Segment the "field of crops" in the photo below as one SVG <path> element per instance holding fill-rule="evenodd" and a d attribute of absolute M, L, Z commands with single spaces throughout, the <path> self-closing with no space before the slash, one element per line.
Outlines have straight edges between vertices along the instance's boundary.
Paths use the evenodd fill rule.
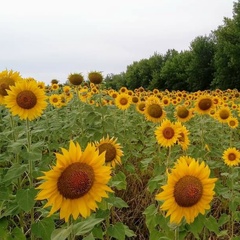
<path fill-rule="evenodd" d="M 190 92 L 180 91 L 160 91 L 156 89 L 152 91 L 141 88 L 131 91 L 124 87 L 119 90 L 105 89 L 103 83 L 86 82 L 64 85 L 53 83 L 47 86 L 42 82 L 38 82 L 31 78 L 23 79 L 15 72 L 6 71 L 0 72 L 0 197 L 0 240 L 19 239 L 67 240 L 80 239 L 88 240 L 99 239 L 135 239 L 140 240 L 177 239 L 229 239 L 236 240 L 240 238 L 240 189 L 239 185 L 240 141 L 239 121 L 240 115 L 240 93 L 236 89 Z"/>

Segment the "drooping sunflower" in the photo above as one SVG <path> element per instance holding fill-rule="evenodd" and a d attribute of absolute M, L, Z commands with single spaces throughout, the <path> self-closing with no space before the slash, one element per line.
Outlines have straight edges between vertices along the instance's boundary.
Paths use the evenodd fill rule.
<path fill-rule="evenodd" d="M 139 101 L 136 106 L 136 109 L 139 113 L 144 114 L 145 107 L 146 105 L 145 101 Z"/>
<path fill-rule="evenodd" d="M 181 157 L 172 170 L 168 175 L 168 180 L 166 185 L 162 187 L 163 191 L 156 195 L 156 200 L 160 201 L 164 201 L 160 208 L 166 212 L 167 210 L 166 217 L 170 216 L 170 223 L 180 224 L 180 223 L 184 217 L 188 224 L 192 223 L 199 213 L 204 214 L 207 209 L 210 209 L 210 202 L 213 200 L 215 183 L 218 180 L 215 178 L 209 178 L 210 174 L 210 170 L 208 166 L 203 162 L 200 163 L 193 158 Z"/>
<path fill-rule="evenodd" d="M 9 70 L 5 70 L 1 72 L 0 73 L 0 104 L 3 104 L 4 98 L 7 94 L 7 90 L 9 90 L 11 85 L 12 86 L 15 85 L 16 82 L 20 80 L 22 80 L 22 78 L 19 72 L 14 72 L 13 70 L 7 71 Z"/>
<path fill-rule="evenodd" d="M 224 106 L 222 107 L 216 111 L 215 115 L 214 116 L 219 122 L 223 123 L 227 123 L 229 118 L 232 116 L 230 108 L 228 106 Z"/>
<path fill-rule="evenodd" d="M 180 129 L 173 123 L 170 120 L 166 119 L 161 123 L 161 125 L 156 128 L 155 133 L 158 144 L 159 144 L 164 147 L 169 147 L 175 144 L 179 138 L 180 137 Z"/>
<path fill-rule="evenodd" d="M 189 131 L 185 126 L 180 123 L 182 122 L 176 122 L 175 125 L 180 131 L 179 136 L 177 142 L 181 147 L 183 150 L 187 150 L 187 149 L 190 144 L 189 137 L 188 138 L 189 132 Z"/>
<path fill-rule="evenodd" d="M 103 152 L 105 152 L 105 163 L 110 166 L 114 167 L 121 164 L 121 158 L 123 155 L 123 151 L 120 149 L 122 148 L 120 144 L 118 143 L 117 142 L 117 138 L 112 137 L 111 139 L 107 134 L 107 137 L 105 138 L 103 137 L 99 142 L 95 142 L 95 145 L 99 152 L 100 155 Z"/>
<path fill-rule="evenodd" d="M 199 96 L 196 100 L 195 105 L 195 110 L 200 114 L 207 114 L 215 107 L 214 104 L 214 103 L 211 96 L 209 95 L 203 95 Z"/>
<path fill-rule="evenodd" d="M 115 104 L 119 109 L 124 110 L 128 109 L 130 106 L 132 101 L 131 96 L 130 96 L 126 93 L 120 93 L 115 99 Z"/>
<path fill-rule="evenodd" d="M 144 110 L 144 114 L 147 120 L 157 123 L 157 122 L 161 122 L 165 117 L 166 115 L 166 113 L 161 105 L 159 100 L 154 100 L 150 101 L 146 101 L 145 109 Z"/>
<path fill-rule="evenodd" d="M 103 76 L 101 72 L 96 71 L 92 71 L 88 74 L 88 78 L 91 83 L 96 84 L 100 84 L 103 80 Z"/>
<path fill-rule="evenodd" d="M 111 177 L 111 167 L 107 166 L 104 166 L 105 162 L 105 153 L 99 154 L 94 145 L 89 143 L 83 153 L 80 146 L 78 143 L 74 144 L 74 142 L 70 141 L 69 150 L 62 148 L 62 154 L 56 153 L 57 162 L 53 168 L 47 172 L 44 172 L 44 176 L 38 178 L 44 181 L 36 188 L 41 190 L 37 195 L 36 200 L 42 200 L 47 199 L 47 203 L 43 207 L 47 207 L 51 206 L 49 216 L 60 209 L 60 218 L 65 220 L 67 222 L 71 214 L 75 220 L 80 215 L 85 218 L 91 215 L 91 211 L 95 211 L 98 207 L 96 202 L 101 202 L 102 198 L 108 198 L 107 192 L 112 192 L 111 188 L 107 186 L 107 184 Z"/>
<path fill-rule="evenodd" d="M 230 148 L 229 148 L 223 152 L 223 156 L 222 157 L 226 165 L 227 164 L 229 166 L 237 166 L 240 162 L 240 154 L 239 150 L 238 150 L 234 147 Z"/>
<path fill-rule="evenodd" d="M 76 86 L 81 85 L 81 84 L 84 80 L 84 78 L 82 74 L 80 73 L 71 73 L 70 75 L 69 73 L 68 79 L 70 83 L 71 84 Z"/>
<path fill-rule="evenodd" d="M 178 105 L 176 108 L 175 112 L 174 113 L 175 116 L 178 121 L 182 122 L 186 122 L 190 120 L 193 116 L 193 111 L 192 109 L 188 109 L 185 105 Z"/>
<path fill-rule="evenodd" d="M 18 81 L 14 86 L 10 86 L 10 90 L 7 90 L 8 95 L 6 96 L 5 97 L 4 101 L 6 105 L 6 107 L 10 109 L 10 110 L 13 116 L 18 115 L 22 120 L 24 119 L 33 120 L 38 117 L 42 115 L 43 112 L 47 106 L 47 102 L 46 101 L 47 97 L 44 90 L 39 88 L 37 82 L 33 81 Z"/>

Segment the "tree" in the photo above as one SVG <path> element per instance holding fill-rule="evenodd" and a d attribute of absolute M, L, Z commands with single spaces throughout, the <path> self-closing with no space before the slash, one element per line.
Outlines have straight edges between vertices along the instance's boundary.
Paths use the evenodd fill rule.
<path fill-rule="evenodd" d="M 110 89 L 111 88 L 115 90 L 119 90 L 121 87 L 126 86 L 126 81 L 125 72 L 121 72 L 120 74 L 109 74 L 105 77 L 104 82 L 105 83 L 105 87 Z"/>
<path fill-rule="evenodd" d="M 219 27 L 215 32 L 216 40 L 216 53 L 214 58 L 214 62 L 216 70 L 214 79 L 212 85 L 213 87 L 222 89 L 235 88 L 240 89 L 240 29 L 240 1 L 234 3 L 233 14 L 233 19 L 224 18 L 224 25 Z"/>
<path fill-rule="evenodd" d="M 174 55 L 173 56 L 168 58 L 163 67 L 161 71 L 161 77 L 162 79 L 165 83 L 165 88 L 169 90 L 189 90 L 188 84 L 187 79 L 188 81 L 188 70 L 189 64 L 191 60 L 191 55 L 190 51 L 185 51 L 178 53 L 174 53 Z"/>
<path fill-rule="evenodd" d="M 192 41 L 190 46 L 191 56 L 191 60 L 188 69 L 188 75 L 189 73 L 188 82 L 190 91 L 194 91 L 203 90 L 209 89 L 212 81 L 213 81 L 215 69 L 214 67 L 214 63 L 215 45 L 214 40 L 212 35 L 208 36 L 201 36 L 197 37 Z"/>

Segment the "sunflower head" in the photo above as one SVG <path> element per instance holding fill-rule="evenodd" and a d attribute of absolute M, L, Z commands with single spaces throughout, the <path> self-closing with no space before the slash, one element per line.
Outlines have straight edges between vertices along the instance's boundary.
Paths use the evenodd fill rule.
<path fill-rule="evenodd" d="M 81 73 L 73 73 L 69 75 L 68 78 L 69 82 L 73 85 L 77 85 L 76 86 L 81 85 L 81 83 L 82 83 L 84 79 Z"/>
<path fill-rule="evenodd" d="M 47 199 L 47 203 L 44 207 L 52 206 L 49 216 L 60 209 L 60 218 L 64 218 L 67 223 L 68 220 L 71 214 L 75 220 L 80 215 L 85 218 L 91 215 L 91 211 L 95 211 L 98 207 L 96 202 L 101 202 L 102 198 L 108 197 L 107 192 L 113 192 L 107 185 L 107 184 L 111 177 L 111 168 L 105 165 L 104 158 L 105 154 L 99 154 L 94 145 L 90 143 L 87 146 L 84 152 L 82 152 L 80 145 L 70 140 L 70 143 L 69 149 L 62 148 L 62 154 L 56 152 L 57 161 L 55 166 L 47 172 L 44 172 L 44 175 L 38 179 L 45 180 L 36 188 L 40 190 L 35 200 L 42 200 Z"/>
<path fill-rule="evenodd" d="M 213 190 L 215 186 L 216 178 L 209 178 L 210 170 L 208 166 L 204 162 L 200 163 L 193 158 L 183 156 L 177 162 L 172 170 L 168 175 L 168 180 L 166 185 L 162 187 L 163 191 L 156 195 L 156 200 L 164 201 L 165 202 L 161 205 L 161 209 L 167 212 L 166 216 L 170 216 L 170 222 L 179 224 L 184 217 L 187 223 L 192 223 L 199 213 L 204 214 L 206 210 L 210 208 L 210 203 L 213 198 L 214 192 Z"/>
<path fill-rule="evenodd" d="M 22 79 L 19 72 L 13 72 L 13 70 L 7 71 L 9 70 L 5 70 L 1 72 L 0 73 L 0 105 L 3 101 L 3 97 L 7 95 L 7 93 L 8 95 L 7 90 L 9 90 L 11 85 L 12 87 L 17 81 L 22 80 Z"/>
<path fill-rule="evenodd" d="M 229 107 L 227 106 L 223 107 L 221 107 L 216 113 L 215 115 L 217 119 L 218 120 L 223 123 L 227 123 L 228 120 L 231 116 L 231 111 Z"/>
<path fill-rule="evenodd" d="M 233 117 L 231 117 L 227 120 L 229 121 L 227 122 L 230 128 L 234 129 L 238 127 L 239 123 L 237 118 Z"/>
<path fill-rule="evenodd" d="M 240 162 L 240 154 L 239 150 L 234 147 L 230 148 L 229 148 L 225 150 L 222 157 L 226 165 L 231 166 L 237 166 Z"/>
<path fill-rule="evenodd" d="M 118 143 L 117 142 L 117 138 L 113 138 L 112 136 L 111 140 L 107 134 L 107 137 L 105 138 L 103 137 L 100 141 L 95 143 L 95 145 L 99 152 L 99 154 L 105 152 L 105 163 L 110 166 L 114 167 L 121 164 L 121 158 L 123 155 L 123 153 L 121 149 L 121 145 Z"/>
<path fill-rule="evenodd" d="M 207 114 L 211 111 L 210 110 L 214 108 L 214 104 L 211 96 L 205 95 L 203 95 L 197 98 L 196 103 L 195 108 L 198 113 L 203 114 Z"/>
<path fill-rule="evenodd" d="M 161 124 L 160 126 L 156 128 L 155 133 L 157 140 L 157 141 L 161 146 L 165 147 L 169 147 L 173 145 L 177 142 L 180 137 L 180 128 L 170 121 L 171 120 L 165 119 Z"/>
<path fill-rule="evenodd" d="M 154 100 L 150 101 L 146 101 L 146 105 L 144 111 L 145 116 L 147 120 L 154 122 L 161 122 L 166 115 L 166 114 L 161 105 L 159 100 Z"/>
<path fill-rule="evenodd" d="M 179 105 L 176 107 L 175 116 L 176 117 L 178 121 L 183 122 L 185 122 L 191 119 L 193 115 L 193 111 L 188 109 L 185 105 Z"/>
<path fill-rule="evenodd" d="M 101 72 L 95 71 L 93 71 L 89 73 L 88 76 L 89 81 L 94 84 L 100 84 L 103 80 L 103 76 Z"/>
<path fill-rule="evenodd" d="M 128 109 L 130 106 L 132 102 L 132 100 L 131 96 L 130 96 L 126 93 L 120 93 L 115 99 L 115 104 L 119 109 L 124 110 Z"/>
<path fill-rule="evenodd" d="M 4 100 L 7 108 L 9 108 L 13 115 L 17 115 L 22 119 L 27 119 L 32 120 L 40 116 L 47 105 L 45 92 L 44 90 L 39 88 L 37 82 L 33 81 L 18 81 L 14 86 L 10 86 L 10 90 L 7 90 L 8 95 L 6 97 L 5 95 L 5 100 Z"/>

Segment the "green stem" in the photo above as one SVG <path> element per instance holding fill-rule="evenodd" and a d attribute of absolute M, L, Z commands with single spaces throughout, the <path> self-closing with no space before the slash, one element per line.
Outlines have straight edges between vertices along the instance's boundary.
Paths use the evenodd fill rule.
<path fill-rule="evenodd" d="M 230 222 L 231 234 L 231 238 L 229 239 L 232 239 L 234 234 L 234 223 L 233 210 L 231 209 L 229 209 L 230 213 L 230 219 L 231 217 Z M 231 169 L 231 190 L 230 188 L 231 194 L 231 201 L 234 202 L 234 191 L 233 186 L 234 182 L 233 173 L 233 166 Z"/>
<path fill-rule="evenodd" d="M 179 238 L 179 227 L 177 226 L 174 231 L 174 240 L 178 240 Z"/>
<path fill-rule="evenodd" d="M 72 232 L 71 230 L 69 237 L 68 235 L 68 240 L 74 240 L 75 238 L 75 233 L 73 232 L 73 228 L 72 228 Z M 73 223 L 74 220 L 73 219 L 71 215 L 67 224 L 69 226 L 67 227 L 72 227 Z"/>
<path fill-rule="evenodd" d="M 26 123 L 26 127 L 27 143 L 27 152 L 29 153 L 31 150 L 31 132 L 29 120 L 27 118 Z M 32 158 L 29 158 L 29 170 L 28 174 L 29 178 L 29 185 L 30 189 L 33 188 L 33 163 Z M 30 215 L 31 227 L 34 222 L 34 206 L 30 211 Z M 32 233 L 31 231 L 31 240 L 34 240 L 35 238 L 33 234 Z"/>

